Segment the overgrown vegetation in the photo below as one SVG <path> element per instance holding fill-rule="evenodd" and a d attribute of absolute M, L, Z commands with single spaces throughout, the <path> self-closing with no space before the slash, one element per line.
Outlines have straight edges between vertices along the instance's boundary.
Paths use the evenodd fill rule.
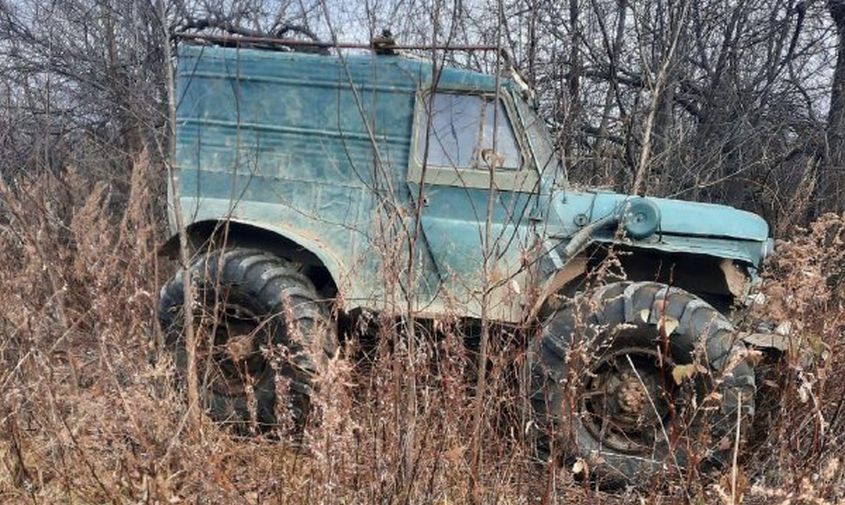
<path fill-rule="evenodd" d="M 589 503 L 840 503 L 845 498 L 845 226 L 842 162 L 845 157 L 845 18 L 842 1 L 635 2 L 594 0 L 499 2 L 386 1 L 359 10 L 322 1 L 61 1 L 0 0 L 0 435 L 0 503 Z M 757 417 L 749 432 L 748 449 L 726 468 L 680 473 L 669 467 L 654 483 L 608 495 L 573 477 L 584 463 L 543 466 L 537 460 L 520 370 L 531 329 L 493 328 L 484 396 L 476 397 L 478 331 L 455 319 L 430 322 L 383 317 L 346 327 L 341 352 L 322 369 L 315 420 L 295 442 L 281 432 L 242 438 L 204 419 L 192 420 L 155 320 L 159 289 L 177 266 L 155 255 L 165 236 L 165 156 L 169 139 L 165 49 L 174 31 L 194 31 L 205 23 L 242 32 L 367 40 L 387 25 L 405 43 L 502 43 L 538 94 L 540 108 L 551 120 L 574 183 L 610 185 L 619 190 L 725 203 L 762 213 L 781 240 L 765 272 L 759 300 L 740 330 L 771 329 L 790 338 L 791 348 L 783 357 L 759 356 Z M 483 55 L 447 56 L 445 61 L 478 69 L 495 68 Z M 398 281 L 400 273 L 385 272 L 386 280 Z"/>
<path fill-rule="evenodd" d="M 570 467 L 538 466 L 521 410 L 525 404 L 514 376 L 523 358 L 526 334 L 503 331 L 493 339 L 483 428 L 472 432 L 474 352 L 457 320 L 417 326 L 415 346 L 408 346 L 402 321 L 379 320 L 377 337 L 361 328 L 351 330 L 339 355 L 326 365 L 317 401 L 322 422 L 310 424 L 296 446 L 283 437 L 239 438 L 205 420 L 191 424 L 154 322 L 158 286 L 174 266 L 155 258 L 160 230 L 150 203 L 149 164 L 142 158 L 133 165 L 127 206 L 115 211 L 113 186 L 96 184 L 70 170 L 61 178 L 46 175 L 2 190 L 3 219 L 0 248 L 5 259 L 0 270 L 2 436 L 0 440 L 0 498 L 5 503 L 355 503 L 552 503 L 565 501 L 731 503 L 744 497 L 748 503 L 835 503 L 844 498 L 845 408 L 845 294 L 841 280 L 845 270 L 845 216 L 827 215 L 780 246 L 762 288 L 767 300 L 755 313 L 757 320 L 776 325 L 810 354 L 792 353 L 770 364 L 751 442 L 756 449 L 739 458 L 737 467 L 680 476 L 669 468 L 654 486 L 608 495 L 574 479 Z M 407 385 L 413 372 L 415 383 L 414 437 L 410 448 L 405 446 Z M 470 448 L 474 437 L 483 439 L 479 482 L 474 482 Z M 412 455 L 410 469 L 402 466 L 407 454 Z"/>

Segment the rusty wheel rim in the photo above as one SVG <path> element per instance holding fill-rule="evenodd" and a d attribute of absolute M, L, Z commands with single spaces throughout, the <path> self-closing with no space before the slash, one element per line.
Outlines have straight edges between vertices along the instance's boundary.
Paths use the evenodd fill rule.
<path fill-rule="evenodd" d="M 604 446 L 623 453 L 639 454 L 650 453 L 661 436 L 661 427 L 670 421 L 672 389 L 671 377 L 667 377 L 666 370 L 671 370 L 671 360 L 652 349 L 633 347 L 615 350 L 601 356 L 590 370 L 581 399 L 581 418 L 586 429 Z"/>

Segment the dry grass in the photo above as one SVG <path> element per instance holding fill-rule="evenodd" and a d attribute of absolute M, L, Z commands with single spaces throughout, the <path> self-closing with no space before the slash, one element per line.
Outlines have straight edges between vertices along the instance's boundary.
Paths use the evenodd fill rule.
<path fill-rule="evenodd" d="M 174 390 L 170 362 L 158 349 L 155 307 L 158 288 L 172 267 L 155 259 L 155 248 L 163 233 L 153 213 L 146 163 L 135 167 L 126 204 L 118 205 L 109 188 L 70 173 L 62 180 L 46 178 L 1 188 L 0 253 L 4 259 L 0 272 L 0 491 L 1 503 L 435 503 L 676 503 L 731 503 L 731 469 L 690 482 L 667 475 L 658 488 L 603 494 L 573 480 L 567 469 L 556 471 L 535 464 L 524 436 L 524 404 L 510 377 L 523 355 L 521 337 L 503 332 L 495 338 L 486 407 L 481 482 L 472 482 L 471 460 L 474 355 L 455 320 L 418 327 L 419 341 L 409 356 L 399 321 L 381 321 L 378 340 L 350 338 L 342 355 L 328 365 L 318 401 L 322 422 L 308 427 L 301 448 L 267 438 L 238 439 L 207 421 L 189 424 L 181 396 Z M 740 459 L 735 478 L 747 503 L 834 503 L 845 499 L 845 406 L 845 243 L 845 217 L 827 216 L 782 245 L 764 286 L 767 301 L 754 316 L 787 327 L 811 352 L 809 360 L 796 353 L 772 366 L 766 384 L 774 399 L 758 421 L 757 452 Z M 415 438 L 409 452 L 402 447 L 406 413 L 403 407 L 411 369 L 415 371 Z M 413 455 L 410 470 L 403 466 L 403 454 Z"/>

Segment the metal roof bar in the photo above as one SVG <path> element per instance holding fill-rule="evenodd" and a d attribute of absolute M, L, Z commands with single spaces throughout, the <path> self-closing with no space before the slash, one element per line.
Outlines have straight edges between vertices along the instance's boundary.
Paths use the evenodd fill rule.
<path fill-rule="evenodd" d="M 263 44 L 280 46 L 297 47 L 352 49 L 358 49 L 413 50 L 473 51 L 499 51 L 504 60 L 510 62 L 509 56 L 505 49 L 491 45 L 406 45 L 398 44 L 379 47 L 369 44 L 337 42 L 339 43 L 319 41 L 295 40 L 266 37 L 246 36 L 210 35 L 202 34 L 183 34 L 176 34 L 177 38 L 186 40 L 203 41 L 236 46 L 241 43 L 254 44 Z"/>

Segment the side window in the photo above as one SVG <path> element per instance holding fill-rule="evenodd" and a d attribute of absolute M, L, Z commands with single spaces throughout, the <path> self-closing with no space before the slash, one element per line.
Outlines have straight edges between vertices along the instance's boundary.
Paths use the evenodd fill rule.
<path fill-rule="evenodd" d="M 426 118 L 424 117 L 418 128 L 417 143 L 417 159 L 423 160 L 427 140 L 428 146 L 428 165 L 455 168 L 486 168 L 492 154 L 495 137 L 495 152 L 501 157 L 496 168 L 511 170 L 520 169 L 522 158 L 506 110 L 500 101 L 496 107 L 494 96 L 447 93 L 434 93 L 426 96 L 424 112 L 431 112 L 431 125 L 426 137 Z"/>

